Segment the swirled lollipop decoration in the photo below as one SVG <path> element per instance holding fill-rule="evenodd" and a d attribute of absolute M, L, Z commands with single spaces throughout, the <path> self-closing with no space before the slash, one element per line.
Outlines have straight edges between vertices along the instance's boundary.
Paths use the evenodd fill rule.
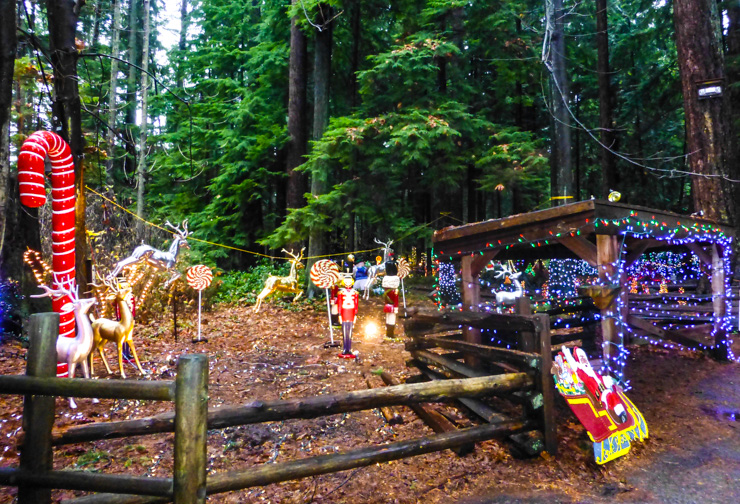
<path fill-rule="evenodd" d="M 207 339 L 201 337 L 201 294 L 203 290 L 210 286 L 213 277 L 211 269 L 204 265 L 197 265 L 188 269 L 186 275 L 186 280 L 189 286 L 198 291 L 198 333 L 197 338 L 193 339 L 193 343 L 202 342 L 207 342 Z"/>
<path fill-rule="evenodd" d="M 75 275 L 75 168 L 69 145 L 56 132 L 38 131 L 30 135 L 23 144 L 18 159 L 18 179 L 21 203 L 32 208 L 40 207 L 47 201 L 44 182 L 45 160 L 47 154 L 51 160 L 52 210 L 53 290 L 74 291 L 76 286 Z M 60 315 L 59 337 L 74 338 L 76 332 L 74 313 L 71 309 L 63 310 L 64 305 L 71 306 L 72 300 L 68 294 L 52 299 L 52 309 Z M 64 376 L 67 372 L 67 364 L 57 364 L 57 376 Z"/>
<path fill-rule="evenodd" d="M 327 313 L 329 318 L 329 322 L 331 345 L 334 346 L 333 331 L 331 320 L 331 313 L 329 289 L 333 287 L 339 280 L 341 276 L 338 265 L 329 259 L 322 259 L 314 263 L 310 271 L 310 276 L 311 280 L 317 287 L 325 289 L 327 304 Z"/>
<path fill-rule="evenodd" d="M 403 279 L 410 274 L 411 270 L 410 264 L 406 259 L 402 257 L 397 261 L 398 269 L 398 275 L 401 281 L 401 290 L 403 301 L 404 310 L 404 314 L 406 314 L 406 307 L 405 290 L 403 284 Z"/>

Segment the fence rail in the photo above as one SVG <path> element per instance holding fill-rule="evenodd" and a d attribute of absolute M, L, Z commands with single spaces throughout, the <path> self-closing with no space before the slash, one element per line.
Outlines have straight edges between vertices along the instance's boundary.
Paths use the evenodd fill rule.
<path fill-rule="evenodd" d="M 103 492 L 63 502 L 70 504 L 115 503 L 137 504 L 173 501 L 177 504 L 202 504 L 207 495 L 339 471 L 446 449 L 451 449 L 533 428 L 533 423 L 525 419 L 493 421 L 481 426 L 325 456 L 321 456 L 206 476 L 207 429 L 211 429 L 296 418 L 309 418 L 403 404 L 413 407 L 420 403 L 449 401 L 458 398 L 468 400 L 490 395 L 504 395 L 534 388 L 534 377 L 529 373 L 515 373 L 423 383 L 406 384 L 337 394 L 278 401 L 255 401 L 246 405 L 208 410 L 208 364 L 206 355 L 186 355 L 179 358 L 176 381 L 111 381 L 56 378 L 55 342 L 58 335 L 58 314 L 33 314 L 30 325 L 27 376 L 0 376 L 0 394 L 25 394 L 23 426 L 25 430 L 19 467 L 0 467 L 0 484 L 19 487 L 18 504 L 42 504 L 51 503 L 51 488 Z M 173 478 L 159 478 L 91 473 L 84 471 L 52 471 L 52 446 L 62 444 L 175 431 Z M 175 411 L 144 419 L 93 424 L 71 428 L 53 437 L 54 396 L 93 397 L 121 399 L 145 399 L 175 402 Z"/>

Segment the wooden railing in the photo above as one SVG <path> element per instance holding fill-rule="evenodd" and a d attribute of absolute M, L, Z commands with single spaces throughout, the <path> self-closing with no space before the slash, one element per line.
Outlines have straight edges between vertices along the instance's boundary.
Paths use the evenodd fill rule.
<path fill-rule="evenodd" d="M 171 502 L 178 504 L 204 503 L 207 495 L 351 469 L 426 453 L 459 447 L 532 429 L 535 425 L 527 419 L 504 419 L 478 426 L 405 441 L 359 449 L 347 452 L 249 468 L 206 476 L 206 430 L 270 421 L 316 417 L 402 404 L 414 406 L 424 402 L 443 402 L 457 399 L 470 400 L 486 396 L 508 394 L 534 387 L 533 376 L 527 373 L 510 373 L 505 376 L 484 376 L 440 382 L 407 384 L 283 401 L 254 401 L 246 405 L 208 410 L 208 364 L 206 355 L 187 355 L 179 358 L 176 381 L 114 381 L 55 378 L 56 360 L 55 343 L 58 331 L 58 314 L 39 314 L 31 317 L 27 376 L 0 376 L 0 394 L 25 394 L 23 426 L 25 430 L 19 467 L 0 467 L 0 484 L 19 487 L 18 504 L 42 504 L 51 503 L 51 488 L 103 492 L 63 502 L 79 504 L 105 503 L 128 504 Z M 175 435 L 173 478 L 161 478 L 91 473 L 84 471 L 52 471 L 52 447 L 56 445 L 173 431 Z M 54 417 L 54 396 L 62 396 L 175 401 L 175 411 L 143 419 L 90 424 L 71 428 L 56 436 L 51 436 Z"/>
<path fill-rule="evenodd" d="M 502 395 L 506 399 L 523 407 L 522 418 L 530 425 L 540 431 L 541 435 L 535 434 L 512 440 L 527 452 L 533 454 L 545 450 L 552 454 L 557 452 L 556 428 L 554 410 L 554 386 L 551 373 L 552 355 L 549 316 L 544 314 L 528 315 L 509 315 L 481 312 L 452 312 L 445 313 L 433 312 L 415 314 L 413 318 L 405 324 L 406 335 L 413 339 L 405 346 L 413 358 L 408 364 L 417 368 L 430 380 L 442 380 L 451 378 L 497 376 L 503 380 L 511 379 L 519 373 L 523 373 L 530 377 L 532 386 L 512 388 L 512 392 Z M 464 398 L 459 401 L 484 420 L 492 423 L 510 421 L 511 417 L 476 399 Z M 466 341 L 463 328 L 477 328 L 481 342 Z"/>

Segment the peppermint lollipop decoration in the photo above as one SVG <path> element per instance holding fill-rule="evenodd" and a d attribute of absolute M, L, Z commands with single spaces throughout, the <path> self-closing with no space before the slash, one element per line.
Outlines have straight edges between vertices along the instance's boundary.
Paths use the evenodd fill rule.
<path fill-rule="evenodd" d="M 317 287 L 325 289 L 327 304 L 327 311 L 329 323 L 331 343 L 326 345 L 335 346 L 333 336 L 333 329 L 331 323 L 331 310 L 329 289 L 333 287 L 339 280 L 340 276 L 339 266 L 331 260 L 323 259 L 315 262 L 311 268 L 310 273 L 311 280 Z"/>
<path fill-rule="evenodd" d="M 211 283 L 213 278 L 211 269 L 204 265 L 197 265 L 188 269 L 186 275 L 187 282 L 189 286 L 199 291 L 206 289 Z"/>
<path fill-rule="evenodd" d="M 398 272 L 398 276 L 402 279 L 409 275 L 411 270 L 410 264 L 408 262 L 405 258 L 400 258 L 397 262 Z"/>
<path fill-rule="evenodd" d="M 188 269 L 186 275 L 186 280 L 189 286 L 198 291 L 198 337 L 192 340 L 194 343 L 201 342 L 207 342 L 207 339 L 201 337 L 201 292 L 211 284 L 213 278 L 211 269 L 204 265 L 197 265 Z"/>
<path fill-rule="evenodd" d="M 328 289 L 335 285 L 340 276 L 339 266 L 331 260 L 323 259 L 314 263 L 310 271 L 310 277 L 312 282 L 319 288 Z"/>
<path fill-rule="evenodd" d="M 406 307 L 405 290 L 403 284 L 403 279 L 410 274 L 411 266 L 405 258 L 401 258 L 397 261 L 398 269 L 398 275 L 401 281 L 401 290 L 403 301 L 404 310 L 404 314 L 406 314 Z"/>

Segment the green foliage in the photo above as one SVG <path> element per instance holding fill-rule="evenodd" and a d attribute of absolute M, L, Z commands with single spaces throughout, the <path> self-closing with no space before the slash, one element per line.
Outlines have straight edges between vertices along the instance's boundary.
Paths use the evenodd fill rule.
<path fill-rule="evenodd" d="M 224 273 L 219 279 L 219 285 L 213 297 L 213 301 L 217 303 L 255 303 L 256 297 L 262 289 L 267 278 L 272 275 L 281 276 L 288 276 L 290 269 L 290 263 L 286 261 L 284 262 L 275 262 L 263 257 L 257 265 L 247 270 L 241 271 L 236 270 Z"/>

